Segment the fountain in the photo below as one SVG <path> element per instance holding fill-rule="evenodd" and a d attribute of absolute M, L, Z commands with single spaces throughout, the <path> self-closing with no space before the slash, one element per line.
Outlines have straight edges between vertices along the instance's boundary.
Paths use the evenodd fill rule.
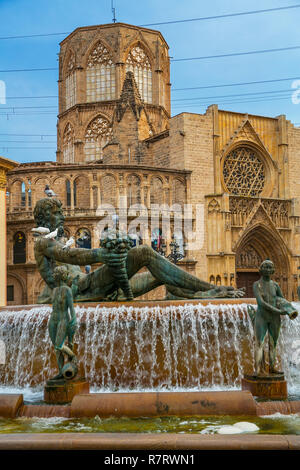
<path fill-rule="evenodd" d="M 223 301 L 177 301 L 145 302 L 134 302 L 121 305 L 106 303 L 99 305 L 88 304 L 75 306 L 78 328 L 74 346 L 78 359 L 79 375 L 85 375 L 92 388 L 102 392 L 137 390 L 189 390 L 233 388 L 238 389 L 244 374 L 251 372 L 254 366 L 254 330 L 247 308 L 252 300 L 243 301 L 239 300 Z M 47 326 L 51 311 L 51 306 L 43 306 L 9 307 L 0 309 L 0 324 L 1 338 L 6 344 L 6 365 L 0 368 L 0 382 L 2 386 L 41 389 L 43 385 L 55 372 L 56 366 Z M 299 373 L 293 364 L 290 355 L 292 344 L 298 340 L 300 333 L 300 322 L 298 318 L 293 323 L 284 318 L 278 349 L 289 386 L 293 391 L 297 386 Z"/>
<path fill-rule="evenodd" d="M 251 315 L 259 316 L 259 310 L 255 311 L 255 299 L 241 299 L 243 292 L 229 287 L 217 287 L 204 282 L 183 271 L 148 247 L 131 248 L 117 230 L 115 237 L 116 243 L 111 243 L 109 236 L 98 250 L 72 249 L 61 242 L 63 217 L 59 201 L 43 199 L 35 211 L 35 217 L 42 227 L 47 227 L 50 237 L 37 236 L 35 255 L 41 274 L 48 284 L 40 298 L 41 305 L 0 308 L 0 338 L 6 346 L 6 365 L 0 367 L 0 415 L 8 417 L 47 417 L 104 419 L 113 416 L 117 417 L 226 416 L 248 415 L 253 418 L 279 410 L 286 414 L 300 411 L 300 402 L 295 400 L 300 378 L 297 361 L 290 351 L 299 342 L 300 326 L 299 316 L 291 322 L 285 315 L 282 321 L 282 330 L 277 347 L 292 401 L 257 403 L 248 389 L 241 390 L 241 384 L 255 369 L 258 376 L 257 327 Z M 172 300 L 158 301 L 138 301 L 133 298 L 164 283 Z M 83 274 L 74 264 L 91 264 L 101 259 L 105 264 L 90 274 Z M 300 303 L 288 304 L 294 318 L 300 309 Z M 87 386 L 80 389 L 74 385 L 82 376 Z M 49 220 L 45 220 L 45 206 L 50 210 L 55 209 Z M 135 274 L 142 266 L 147 266 L 150 273 Z M 53 300 L 53 306 L 46 303 L 47 298 Z M 65 301 L 68 295 L 71 299 L 67 307 Z M 60 268 L 56 268 L 56 262 L 64 263 Z M 30 400 L 28 392 L 36 399 Z M 42 395 L 45 384 L 44 401 Z"/>

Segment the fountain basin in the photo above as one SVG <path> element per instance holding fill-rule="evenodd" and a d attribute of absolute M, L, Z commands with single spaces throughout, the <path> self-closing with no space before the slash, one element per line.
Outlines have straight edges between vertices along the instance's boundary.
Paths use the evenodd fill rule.
<path fill-rule="evenodd" d="M 246 303 L 239 300 L 202 302 L 195 301 L 106 303 L 101 305 L 79 304 L 75 307 L 79 327 L 75 339 L 75 347 L 79 361 L 79 376 L 85 376 L 91 386 L 109 391 L 124 390 L 167 389 L 178 388 L 182 389 L 216 385 L 238 385 L 245 368 L 251 370 L 253 360 L 251 348 L 251 322 L 248 317 Z M 5 342 L 7 359 L 5 366 L 0 366 L 0 383 L 7 386 L 28 387 L 38 387 L 56 373 L 55 358 L 47 327 L 51 306 L 35 306 L 0 308 L 0 338 Z"/>
<path fill-rule="evenodd" d="M 77 304 L 75 308 L 79 327 L 75 337 L 75 347 L 79 361 L 79 376 L 83 376 L 96 391 L 195 390 L 213 387 L 221 388 L 228 387 L 240 388 L 242 375 L 253 373 L 254 362 L 253 339 L 253 327 L 247 312 L 247 305 L 256 302 L 252 299 L 224 299 L 204 301 L 163 301 L 91 304 Z M 49 378 L 57 373 L 54 352 L 48 333 L 47 325 L 52 306 L 36 305 L 23 307 L 9 307 L 0 309 L 0 337 L 6 345 L 7 360 L 4 366 L 0 365 L 0 384 L 6 386 L 41 388 Z M 300 337 L 300 323 L 299 318 L 293 321 L 283 318 L 283 326 L 278 348 L 278 356 L 283 357 L 280 366 L 284 371 L 289 385 L 293 384 L 293 374 L 290 351 L 292 342 Z"/>
<path fill-rule="evenodd" d="M 91 386 L 103 391 L 154 390 L 174 390 L 197 389 L 215 387 L 240 387 L 243 374 L 252 374 L 254 365 L 253 336 L 253 327 L 247 312 L 247 305 L 255 303 L 254 299 L 224 299 L 204 301 L 163 301 L 91 304 L 79 304 L 75 307 L 79 327 L 75 339 L 75 347 L 79 361 L 79 376 L 84 376 Z M 0 384 L 5 386 L 28 387 L 40 387 L 52 376 L 56 374 L 55 356 L 48 333 L 47 325 L 52 306 L 36 305 L 23 307 L 8 307 L 0 309 L 0 338 L 5 342 L 7 359 L 5 365 L 0 365 Z M 283 326 L 278 348 L 278 356 L 282 357 L 282 368 L 290 385 L 293 380 L 289 353 L 291 343 L 300 337 L 300 323 L 299 318 L 293 321 L 283 318 Z"/>
<path fill-rule="evenodd" d="M 7 418 L 0 423 L 0 448 L 43 449 L 149 449 L 153 448 L 168 449 L 242 449 L 275 449 L 300 448 L 300 436 L 288 436 L 297 433 L 297 429 L 288 425 L 280 426 L 280 416 L 272 428 L 264 423 L 264 416 L 276 413 L 287 414 L 300 413 L 300 402 L 274 402 L 256 403 L 249 392 L 223 390 L 229 387 L 240 388 L 242 376 L 253 371 L 253 328 L 247 312 L 247 304 L 255 304 L 255 299 L 227 300 L 215 301 L 136 302 L 75 305 L 79 328 L 76 340 L 77 355 L 80 359 L 79 374 L 85 376 L 92 387 L 106 393 L 75 396 L 71 405 L 63 406 L 31 405 L 23 402 L 23 396 L 12 397 L 11 405 L 2 407 L 7 410 Z M 0 309 L 0 337 L 6 344 L 7 363 L 0 366 L 0 382 L 3 390 L 12 386 L 42 389 L 47 379 L 56 373 L 56 365 L 47 327 L 51 306 L 36 305 L 23 307 L 9 307 Z M 198 435 L 192 434 L 206 432 L 206 423 L 229 424 L 243 420 L 242 415 L 259 426 L 266 425 L 262 433 L 285 434 L 285 436 L 247 435 L 236 436 Z M 300 321 L 284 322 L 278 351 L 290 386 L 297 384 L 299 370 L 294 374 L 290 351 L 290 344 L 300 336 Z M 224 389 L 220 392 L 198 391 L 212 387 Z M 52 426 L 51 419 L 67 420 Z M 18 435 L 7 435 L 4 429 L 10 429 Z M 74 429 L 83 429 L 86 434 L 74 433 Z M 192 421 L 184 416 L 193 416 Z"/>
<path fill-rule="evenodd" d="M 155 434 L 133 434 L 118 433 L 112 434 L 108 433 L 96 434 L 70 433 L 68 434 L 37 434 L 33 435 L 23 434 L 2 434 L 0 442 L 0 450 L 84 450 L 122 450 L 126 451 L 141 450 L 151 450 L 155 449 L 159 451 L 164 450 L 264 450 L 300 450 L 300 436 L 288 435 L 235 435 L 223 436 L 219 435 L 179 434 L 170 434 L 162 436 Z"/>

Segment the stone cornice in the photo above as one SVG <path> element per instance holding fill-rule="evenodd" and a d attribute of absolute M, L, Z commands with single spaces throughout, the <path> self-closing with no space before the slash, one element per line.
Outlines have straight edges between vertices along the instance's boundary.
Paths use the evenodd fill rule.
<path fill-rule="evenodd" d="M 68 35 L 60 42 L 60 47 L 64 44 L 74 36 L 78 33 L 84 31 L 90 31 L 102 29 L 110 29 L 114 28 L 116 29 L 125 28 L 134 30 L 139 31 L 143 31 L 152 34 L 158 35 L 167 48 L 169 49 L 169 47 L 161 32 L 160 31 L 148 28 L 136 26 L 134 25 L 119 22 L 117 23 L 111 24 L 113 23 L 97 25 L 80 27 L 77 28 Z"/>
<path fill-rule="evenodd" d="M 0 156 L 0 189 L 5 189 L 7 185 L 7 178 L 6 176 L 8 171 L 13 169 L 14 168 L 19 165 L 18 163 L 14 161 Z"/>
<path fill-rule="evenodd" d="M 166 173 L 188 175 L 193 172 L 190 170 L 185 170 L 166 168 L 155 167 L 138 165 L 111 165 L 99 163 L 93 163 L 85 164 L 87 163 L 69 164 L 58 164 L 55 162 L 53 162 L 53 166 L 42 166 L 40 167 L 28 164 L 17 169 L 9 172 L 9 176 L 14 176 L 22 174 L 26 174 L 54 172 L 60 172 L 58 171 L 67 172 L 71 171 L 96 170 L 100 170 L 134 171 L 143 171 Z"/>

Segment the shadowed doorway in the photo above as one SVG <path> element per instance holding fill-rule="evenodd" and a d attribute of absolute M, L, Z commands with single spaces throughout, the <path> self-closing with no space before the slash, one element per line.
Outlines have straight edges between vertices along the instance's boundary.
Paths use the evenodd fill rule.
<path fill-rule="evenodd" d="M 289 289 L 288 283 L 289 271 L 289 264 L 287 250 L 283 241 L 273 230 L 261 224 L 258 224 L 250 230 L 245 233 L 236 250 L 236 281 L 237 287 L 246 287 L 246 293 L 245 297 L 249 298 L 253 297 L 253 283 L 259 279 L 259 267 L 263 260 L 269 259 L 274 263 L 275 269 L 273 280 L 279 283 L 284 296 L 287 298 L 289 297 L 288 293 Z"/>

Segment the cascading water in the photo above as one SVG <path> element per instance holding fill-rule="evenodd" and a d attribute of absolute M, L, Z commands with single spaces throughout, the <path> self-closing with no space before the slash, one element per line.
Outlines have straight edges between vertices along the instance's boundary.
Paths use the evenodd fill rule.
<path fill-rule="evenodd" d="M 93 386 L 104 391 L 160 389 L 178 389 L 239 387 L 243 373 L 252 373 L 254 361 L 254 340 L 252 324 L 247 312 L 246 303 L 221 305 L 211 304 L 205 306 L 186 303 L 181 306 L 131 307 L 124 305 L 117 307 L 99 307 L 77 306 L 76 311 L 79 328 L 75 338 L 80 371 Z M 0 338 L 5 342 L 7 359 L 5 365 L 0 365 L 0 386 L 41 387 L 51 377 L 57 373 L 54 351 L 48 333 L 47 324 L 52 308 L 48 306 L 41 306 L 26 310 L 0 310 Z M 281 365 L 290 386 L 295 386 L 300 383 L 300 371 L 297 362 L 297 346 L 300 351 L 300 321 L 298 317 L 294 322 L 283 316 L 282 328 L 277 356 L 282 358 Z M 299 304 L 295 303 L 296 307 L 300 310 Z"/>

